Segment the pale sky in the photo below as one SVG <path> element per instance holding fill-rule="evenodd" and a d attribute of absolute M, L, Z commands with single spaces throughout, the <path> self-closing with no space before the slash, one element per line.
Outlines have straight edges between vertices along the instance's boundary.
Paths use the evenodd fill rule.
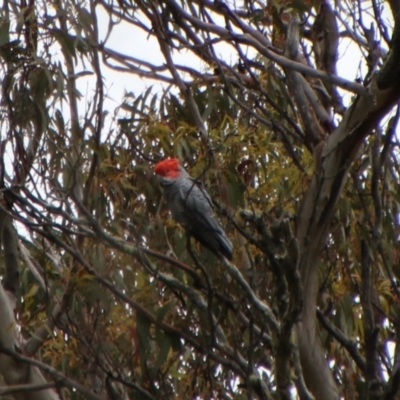
<path fill-rule="evenodd" d="M 141 30 L 122 23 L 114 27 L 106 46 L 112 49 L 158 65 L 164 63 L 164 59 L 160 51 L 157 40 Z M 152 84 L 154 84 L 153 92 L 157 92 L 161 84 L 147 79 L 142 79 L 134 75 L 115 71 L 103 66 L 103 72 L 106 78 L 107 85 L 109 95 L 116 101 L 115 107 L 121 102 L 125 92 L 132 92 L 137 95 L 141 93 Z M 353 80 L 358 77 L 358 70 L 361 64 L 362 72 L 366 72 L 366 64 L 358 47 L 351 45 L 349 40 L 345 38 L 340 40 L 339 53 L 339 59 L 337 65 L 337 74 L 349 80 Z M 196 68 L 201 71 L 205 69 L 204 63 L 191 53 L 184 51 L 174 51 L 173 55 L 176 62 L 180 64 Z M 233 64 L 237 61 L 237 56 L 234 52 L 234 50 L 225 44 L 217 44 L 215 47 L 218 54 L 223 56 L 224 60 Z M 103 9 L 98 8 L 99 25 L 104 27 L 101 37 L 104 38 L 108 22 L 108 15 Z M 389 13 L 384 13 L 384 19 L 389 19 Z M 368 15 L 365 13 L 364 22 L 368 20 Z"/>

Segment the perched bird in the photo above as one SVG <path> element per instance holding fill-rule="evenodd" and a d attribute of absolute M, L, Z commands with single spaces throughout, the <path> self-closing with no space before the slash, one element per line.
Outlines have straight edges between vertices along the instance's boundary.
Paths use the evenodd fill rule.
<path fill-rule="evenodd" d="M 156 164 L 154 170 L 156 174 L 160 176 L 160 184 L 162 188 L 173 217 L 178 222 L 183 226 L 188 234 L 192 236 L 204 246 L 217 255 L 222 255 L 231 260 L 233 252 L 233 245 L 227 236 L 213 211 L 212 201 L 200 182 L 190 176 L 180 164 L 179 159 L 175 158 L 168 158 Z"/>

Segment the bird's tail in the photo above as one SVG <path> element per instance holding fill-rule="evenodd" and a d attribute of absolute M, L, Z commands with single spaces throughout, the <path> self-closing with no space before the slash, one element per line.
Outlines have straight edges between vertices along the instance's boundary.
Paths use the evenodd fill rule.
<path fill-rule="evenodd" d="M 222 255 L 231 261 L 233 257 L 233 247 L 232 243 L 229 239 L 224 232 L 223 232 L 218 235 L 219 251 Z"/>

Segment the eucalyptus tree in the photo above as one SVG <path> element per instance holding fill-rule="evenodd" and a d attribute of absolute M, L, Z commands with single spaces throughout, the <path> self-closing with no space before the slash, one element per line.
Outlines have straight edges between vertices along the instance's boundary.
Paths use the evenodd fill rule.
<path fill-rule="evenodd" d="M 396 399 L 400 386 L 399 353 L 399 173 L 398 104 L 400 97 L 400 5 L 396 0 L 336 1 L 321 0 L 225 2 L 221 1 L 131 0 L 24 0 L 2 3 L 0 19 L 1 97 L 0 188 L 1 273 L 0 298 L 0 394 L 18 399 L 243 399 Z M 189 239 L 169 214 L 153 170 L 155 164 L 165 157 L 177 157 L 195 179 L 203 182 L 214 202 L 213 206 L 234 249 L 232 261 L 217 257 Z M 127 90 L 122 99 L 112 86 L 122 83 Z"/>

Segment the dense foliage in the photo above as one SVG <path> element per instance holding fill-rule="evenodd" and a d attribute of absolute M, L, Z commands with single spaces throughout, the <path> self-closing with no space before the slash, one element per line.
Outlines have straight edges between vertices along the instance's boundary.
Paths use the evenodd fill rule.
<path fill-rule="evenodd" d="M 0 18 L 1 135 L 0 150 L 0 226 L 2 247 L 0 269 L 0 397 L 6 399 L 319 399 L 396 399 L 400 388 L 400 353 L 399 146 L 398 127 L 400 90 L 400 6 L 397 1 L 282 0 L 232 2 L 158 0 L 20 0 L 2 2 Z M 202 181 L 215 202 L 215 208 L 235 248 L 233 263 L 217 258 L 193 241 L 188 241 L 183 229 L 172 220 L 153 171 L 154 163 L 168 156 L 179 157 L 191 175 Z M 128 91 L 119 100 L 111 95 L 113 82 L 124 85 Z"/>

